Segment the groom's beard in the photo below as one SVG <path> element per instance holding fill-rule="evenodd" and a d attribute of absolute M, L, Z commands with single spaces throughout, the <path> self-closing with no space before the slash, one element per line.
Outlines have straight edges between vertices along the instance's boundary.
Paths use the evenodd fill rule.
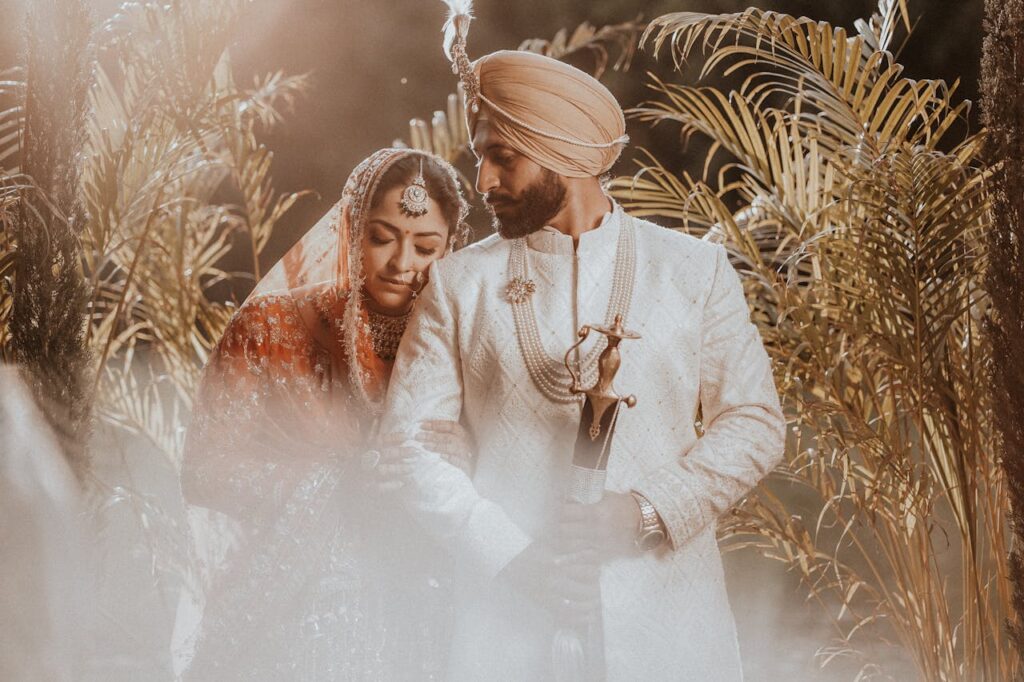
<path fill-rule="evenodd" d="M 492 225 L 502 238 L 513 239 L 528 235 L 547 225 L 565 206 L 566 188 L 558 173 L 543 168 L 541 177 L 525 189 L 517 199 L 513 200 L 508 195 L 489 193 L 486 198 L 492 217 Z M 500 217 L 495 210 L 495 202 L 502 211 Z"/>

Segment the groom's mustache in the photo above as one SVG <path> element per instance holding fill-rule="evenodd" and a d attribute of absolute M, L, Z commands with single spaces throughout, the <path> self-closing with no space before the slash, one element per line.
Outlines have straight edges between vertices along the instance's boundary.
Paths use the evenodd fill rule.
<path fill-rule="evenodd" d="M 516 199 L 512 195 L 503 193 L 493 192 L 488 192 L 483 197 L 485 202 L 490 206 L 497 204 L 508 204 L 515 203 Z"/>

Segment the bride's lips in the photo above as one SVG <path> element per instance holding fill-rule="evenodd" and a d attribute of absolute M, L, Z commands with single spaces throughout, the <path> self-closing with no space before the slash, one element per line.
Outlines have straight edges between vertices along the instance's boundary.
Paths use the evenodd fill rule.
<path fill-rule="evenodd" d="M 395 287 L 408 288 L 412 287 L 411 283 L 402 280 L 394 279 L 382 276 L 378 276 L 379 279 Z"/>

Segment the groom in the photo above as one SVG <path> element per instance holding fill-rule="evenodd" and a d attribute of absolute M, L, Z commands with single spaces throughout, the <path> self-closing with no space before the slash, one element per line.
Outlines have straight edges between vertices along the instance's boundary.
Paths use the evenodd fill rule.
<path fill-rule="evenodd" d="M 427 420 L 461 420 L 476 439 L 476 465 L 472 477 L 422 447 L 411 456 L 404 486 L 396 493 L 421 524 L 450 550 L 456 562 L 456 618 L 449 677 L 459 680 L 542 680 L 552 678 L 551 645 L 558 609 L 599 606 L 602 610 L 607 680 L 740 680 L 743 673 L 715 534 L 716 520 L 779 462 L 784 446 L 784 424 L 767 354 L 749 314 L 741 284 L 722 247 L 627 216 L 604 192 L 599 178 L 611 168 L 625 143 L 623 112 L 609 91 L 589 75 L 556 60 L 526 52 L 496 52 L 464 69 L 469 127 L 478 164 L 477 186 L 492 211 L 497 234 L 434 264 L 400 349 L 388 392 L 382 433 L 409 432 Z M 604 499 L 592 505 L 565 504 L 580 410 L 561 360 L 583 324 L 609 324 L 617 313 L 642 339 L 624 342 L 616 389 L 639 398 L 636 408 L 622 411 L 611 448 Z M 593 377 L 598 339 L 587 339 L 576 360 Z M 693 428 L 699 407 L 702 411 L 703 437 Z"/>

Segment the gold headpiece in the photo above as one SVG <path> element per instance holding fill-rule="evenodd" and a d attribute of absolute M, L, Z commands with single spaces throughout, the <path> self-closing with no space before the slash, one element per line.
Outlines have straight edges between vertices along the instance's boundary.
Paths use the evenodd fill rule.
<path fill-rule="evenodd" d="M 479 111 L 479 83 L 466 51 L 466 41 L 470 24 L 472 20 L 472 0 L 443 0 L 449 8 L 449 14 L 443 28 L 444 36 L 443 46 L 445 55 L 452 63 L 452 71 L 459 77 L 465 92 L 467 110 L 475 114 Z"/>
<path fill-rule="evenodd" d="M 429 196 L 426 187 L 426 182 L 423 173 L 423 158 L 421 155 L 419 171 L 413 182 L 404 189 L 400 202 L 400 206 L 404 213 L 412 217 L 418 217 L 424 215 L 428 209 L 428 202 Z"/>

